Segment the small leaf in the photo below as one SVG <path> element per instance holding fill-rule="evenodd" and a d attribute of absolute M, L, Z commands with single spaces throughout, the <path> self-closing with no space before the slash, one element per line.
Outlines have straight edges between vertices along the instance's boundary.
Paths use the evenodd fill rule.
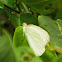
<path fill-rule="evenodd" d="M 23 27 L 21 25 L 19 28 L 18 26 L 15 30 L 13 40 L 14 46 L 18 46 L 22 44 L 23 40 Z"/>
<path fill-rule="evenodd" d="M 20 26 L 16 28 L 14 34 L 13 39 L 13 43 L 15 47 L 18 47 L 24 45 L 26 46 L 27 42 L 26 38 L 23 32 L 23 28 L 24 27 Z"/>

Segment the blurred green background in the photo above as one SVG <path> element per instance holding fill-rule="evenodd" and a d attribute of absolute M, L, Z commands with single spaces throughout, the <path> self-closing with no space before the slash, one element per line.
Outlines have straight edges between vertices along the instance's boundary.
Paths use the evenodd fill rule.
<path fill-rule="evenodd" d="M 62 62 L 62 0 L 0 0 L 0 62 Z M 32 50 L 29 45 L 25 36 L 23 36 L 24 32 L 23 34 L 23 24 L 24 22 L 28 24 L 33 24 L 41 27 L 47 31 L 49 33 L 50 37 L 50 43 L 46 46 L 46 50 L 43 55 L 38 57 L 34 55 L 34 54 Z"/>

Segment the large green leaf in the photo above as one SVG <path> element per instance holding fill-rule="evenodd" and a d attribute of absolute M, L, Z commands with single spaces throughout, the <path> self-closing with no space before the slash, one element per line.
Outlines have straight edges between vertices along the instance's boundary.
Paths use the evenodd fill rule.
<path fill-rule="evenodd" d="M 12 44 L 12 40 L 10 34 L 5 30 L 1 31 L 3 32 L 3 35 L 0 36 L 0 62 L 17 62 L 16 53 L 15 55 L 14 49 Z"/>
<path fill-rule="evenodd" d="M 39 26 L 43 28 L 49 33 L 50 37 L 50 43 L 54 48 L 54 49 L 60 53 L 62 53 L 62 36 L 60 31 L 56 22 L 49 17 L 47 16 L 39 16 L 38 18 Z"/>

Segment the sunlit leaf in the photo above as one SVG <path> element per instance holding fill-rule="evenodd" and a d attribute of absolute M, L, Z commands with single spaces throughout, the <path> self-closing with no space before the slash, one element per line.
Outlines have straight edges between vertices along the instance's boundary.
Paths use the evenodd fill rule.
<path fill-rule="evenodd" d="M 60 53 L 62 53 L 62 36 L 60 31 L 56 22 L 49 17 L 45 16 L 40 16 L 38 17 L 39 25 L 39 26 L 43 28 L 47 31 L 48 31 L 48 32 L 50 36 L 50 43 L 54 48 L 54 49 Z"/>

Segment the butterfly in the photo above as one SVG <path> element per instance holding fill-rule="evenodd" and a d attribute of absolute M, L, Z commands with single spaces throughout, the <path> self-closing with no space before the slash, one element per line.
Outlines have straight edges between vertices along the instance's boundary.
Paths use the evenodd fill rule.
<path fill-rule="evenodd" d="M 46 31 L 40 27 L 32 24 L 27 25 L 26 23 L 23 23 L 23 31 L 25 34 L 27 38 L 28 42 L 30 46 L 33 50 L 36 56 L 41 56 L 45 51 L 45 47 L 47 44 L 48 42 L 49 44 L 50 38 L 50 37 L 47 31 Z"/>

